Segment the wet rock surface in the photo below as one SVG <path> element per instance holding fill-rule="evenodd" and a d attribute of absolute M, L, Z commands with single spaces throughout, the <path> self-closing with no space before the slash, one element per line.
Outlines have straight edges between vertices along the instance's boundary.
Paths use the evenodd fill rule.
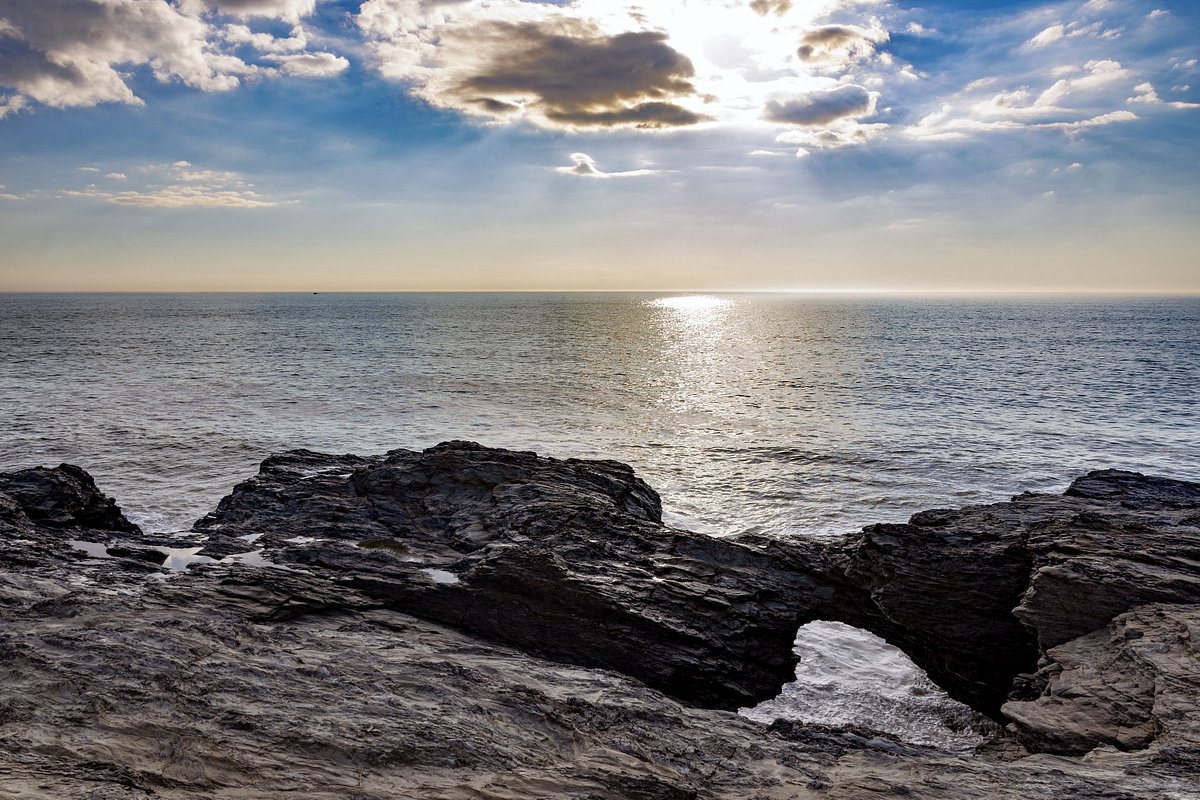
<path fill-rule="evenodd" d="M 657 495 L 621 463 L 543 459 L 461 442 L 364 458 L 297 451 L 270 458 L 188 534 L 144 537 L 78 468 L 36 469 L 0 476 L 0 796 L 42 798 L 239 797 L 645 798 L 1070 797 L 1200 797 L 1200 485 L 1117 472 L 1091 473 L 1061 496 L 1023 495 L 1008 503 L 918 514 L 908 525 L 887 525 L 831 540 L 719 539 L 664 527 Z M 953 694 L 1010 725 L 1011 734 L 969 754 L 915 746 L 866 728 L 754 722 L 725 710 L 776 694 L 793 667 L 792 641 L 799 625 L 814 619 L 840 620 L 872 631 L 901 647 Z"/>

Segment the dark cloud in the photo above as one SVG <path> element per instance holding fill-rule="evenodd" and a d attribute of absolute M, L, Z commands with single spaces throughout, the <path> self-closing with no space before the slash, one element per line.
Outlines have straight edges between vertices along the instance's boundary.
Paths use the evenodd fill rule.
<path fill-rule="evenodd" d="M 874 50 L 874 41 L 868 31 L 854 26 L 836 25 L 829 25 L 811 30 L 805 33 L 797 50 L 797 54 L 800 59 L 806 61 L 824 60 L 834 56 L 868 54 Z"/>
<path fill-rule="evenodd" d="M 478 106 L 485 111 L 491 114 L 502 115 L 511 114 L 519 111 L 520 107 L 514 104 L 500 101 L 487 97 L 474 98 L 470 101 Z"/>
<path fill-rule="evenodd" d="M 634 125 L 639 128 L 660 128 L 692 125 L 705 120 L 706 118 L 680 106 L 671 103 L 659 102 L 649 102 L 610 111 L 591 111 L 587 110 L 565 111 L 549 111 L 546 116 L 553 121 L 568 125 L 597 126 Z"/>
<path fill-rule="evenodd" d="M 793 5 L 792 0 L 751 0 L 750 5 L 751 9 L 763 16 L 773 13 L 778 16 L 784 15 Z"/>
<path fill-rule="evenodd" d="M 634 125 L 648 127 L 691 125 L 701 120 L 700 116 L 668 101 L 674 98 L 694 94 L 695 88 L 689 79 L 695 72 L 690 60 L 666 44 L 666 35 L 653 32 L 627 32 L 610 37 L 583 30 L 550 30 L 533 23 L 496 23 L 481 26 L 471 33 L 472 45 L 486 56 L 469 75 L 461 76 L 451 90 L 464 101 L 488 109 L 502 109 L 522 100 L 548 120 L 563 124 L 582 126 Z"/>
<path fill-rule="evenodd" d="M 814 92 L 804 96 L 785 101 L 772 101 L 767 104 L 765 111 L 767 118 L 773 121 L 803 126 L 818 126 L 827 125 L 840 119 L 858 117 L 871 112 L 874 104 L 873 96 L 866 88 L 856 85 L 844 85 L 831 90 Z"/>

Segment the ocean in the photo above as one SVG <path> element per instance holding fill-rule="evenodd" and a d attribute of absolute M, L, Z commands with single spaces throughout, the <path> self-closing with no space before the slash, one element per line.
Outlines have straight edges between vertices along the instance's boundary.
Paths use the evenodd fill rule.
<path fill-rule="evenodd" d="M 143 525 L 154 530 L 186 529 L 272 452 L 296 447 L 368 454 L 462 438 L 559 457 L 607 457 L 629 462 L 661 494 L 671 522 L 720 535 L 753 530 L 785 536 L 843 533 L 873 522 L 901 521 L 920 509 L 1000 500 L 1021 491 L 1059 491 L 1086 470 L 1114 467 L 1200 480 L 1200 298 L 1129 298 L 575 294 L 321 294 L 9 294 L 0 296 L 0 469 L 65 462 L 80 464 Z"/>
<path fill-rule="evenodd" d="M 293 448 L 370 454 L 461 438 L 558 457 L 605 457 L 625 461 L 662 494 L 668 522 L 719 536 L 754 531 L 780 536 L 827 536 L 875 522 L 899 522 L 920 509 L 999 501 L 1022 491 L 1061 491 L 1080 473 L 1113 467 L 1200 481 L 1200 297 L 933 296 L 740 294 L 4 294 L 0 303 L 0 469 L 69 462 L 83 466 L 145 529 L 185 530 L 272 452 Z M 826 640 L 845 640 L 844 632 L 829 628 Z"/>

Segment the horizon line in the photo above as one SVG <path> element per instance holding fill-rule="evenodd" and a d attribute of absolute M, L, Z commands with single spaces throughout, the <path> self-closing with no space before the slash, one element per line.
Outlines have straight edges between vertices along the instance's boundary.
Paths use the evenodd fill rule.
<path fill-rule="evenodd" d="M 1130 296 L 1189 297 L 1200 296 L 1200 288 L 1181 290 L 1159 289 L 1120 289 L 1036 288 L 992 289 L 928 288 L 789 288 L 767 289 L 730 288 L 584 289 L 496 289 L 492 288 L 424 289 L 123 289 L 0 289 L 0 294 L 8 295 L 129 294 L 161 295 L 178 294 L 457 294 L 676 294 L 695 295 L 718 294 L 807 295 L 1024 295 Z"/>

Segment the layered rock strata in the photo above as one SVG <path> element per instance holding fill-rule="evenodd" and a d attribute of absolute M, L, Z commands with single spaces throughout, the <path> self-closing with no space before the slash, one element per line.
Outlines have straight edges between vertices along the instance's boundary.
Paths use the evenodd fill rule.
<path fill-rule="evenodd" d="M 1022 495 L 1007 503 L 918 514 L 906 525 L 882 525 L 830 540 L 719 539 L 663 526 L 659 497 L 622 463 L 550 459 L 453 441 L 428 450 L 364 458 L 297 451 L 270 458 L 188 534 L 158 539 L 141 534 L 77 467 L 0 474 L 0 790 L 24 797 L 273 797 L 285 791 L 313 797 L 857 797 L 877 793 L 922 797 L 1200 797 L 1200 485 L 1111 471 L 1089 474 L 1061 496 Z M 784 723 L 767 727 L 724 711 L 770 696 L 791 676 L 795 629 L 813 619 L 839 620 L 873 631 L 899 646 L 953 695 L 1009 725 L 1014 735 L 971 755 L 911 746 L 871 731 Z M 189 569 L 167 572 L 183 552 Z"/>

